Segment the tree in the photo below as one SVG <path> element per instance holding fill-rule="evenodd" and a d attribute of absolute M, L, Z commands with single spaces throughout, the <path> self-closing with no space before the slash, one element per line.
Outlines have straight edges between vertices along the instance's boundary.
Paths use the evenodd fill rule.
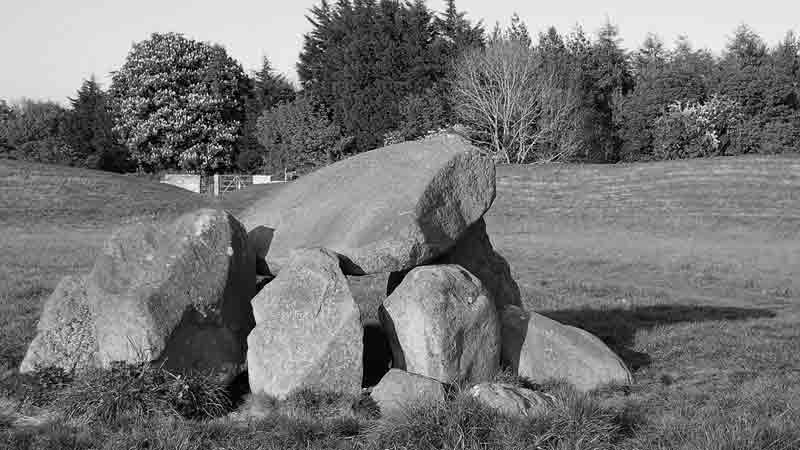
<path fill-rule="evenodd" d="M 731 98 L 741 105 L 744 116 L 742 144 L 744 152 L 758 152 L 775 153 L 787 151 L 795 151 L 800 144 L 800 106 L 798 101 L 797 74 L 796 70 L 797 58 L 797 43 L 790 34 L 777 48 L 770 52 L 760 36 L 747 26 L 743 25 L 736 29 L 718 66 L 718 81 L 716 92 Z"/>
<path fill-rule="evenodd" d="M 511 18 L 511 22 L 509 27 L 505 33 L 505 39 L 515 42 L 524 47 L 530 47 L 532 44 L 532 39 L 525 23 L 521 19 L 517 13 L 514 13 Z"/>
<path fill-rule="evenodd" d="M 118 142 L 113 132 L 114 123 L 106 93 L 101 89 L 94 76 L 83 82 L 74 99 L 69 99 L 72 109 L 68 114 L 65 121 L 64 134 L 65 141 L 73 150 L 77 165 L 89 168 L 122 172 L 130 169 L 127 152 Z"/>
<path fill-rule="evenodd" d="M 13 118 L 15 114 L 4 99 L 0 99 L 0 156 L 8 156 L 12 148 L 8 141 L 8 124 Z"/>
<path fill-rule="evenodd" d="M 257 122 L 262 113 L 280 104 L 293 101 L 296 95 L 294 87 L 282 74 L 276 73 L 267 57 L 263 57 L 262 66 L 250 79 L 251 88 L 246 100 L 246 114 L 240 141 L 237 147 L 236 162 L 239 169 L 245 172 L 253 172 L 259 170 L 262 166 L 265 149 L 257 140 Z"/>
<path fill-rule="evenodd" d="M 45 102 L 26 99 L 6 112 L 7 119 L 0 123 L 0 139 L 4 139 L 7 150 L 7 155 L 15 159 L 38 162 L 70 165 L 74 164 L 74 159 L 73 151 L 65 141 L 63 132 L 68 112 L 64 107 L 52 102 Z"/>
<path fill-rule="evenodd" d="M 420 94 L 431 87 L 446 74 L 448 58 L 439 42 L 433 14 L 425 5 L 423 0 L 406 3 L 389 0 L 339 0 L 334 7 L 324 1 L 312 9 L 309 20 L 313 28 L 305 37 L 298 67 L 298 72 L 303 88 L 329 108 L 334 122 L 341 126 L 344 133 L 354 136 L 357 151 L 365 151 L 380 145 L 386 132 L 395 128 L 401 118 L 398 104 L 411 94 Z"/>
<path fill-rule="evenodd" d="M 110 91 L 116 124 L 115 129 L 141 170 L 181 169 L 186 171 L 207 173 L 223 170 L 231 166 L 235 145 L 240 135 L 245 115 L 245 99 L 248 89 L 248 81 L 240 65 L 230 57 L 222 47 L 192 40 L 175 33 L 155 33 L 148 39 L 134 45 L 121 69 L 113 74 Z"/>
<path fill-rule="evenodd" d="M 584 106 L 587 110 L 584 133 L 589 137 L 588 159 L 613 162 L 619 160 L 622 141 L 614 120 L 614 105 L 617 100 L 629 92 L 634 87 L 634 80 L 629 68 L 629 62 L 625 51 L 621 48 L 618 28 L 609 22 L 604 25 L 598 33 L 597 38 L 583 58 L 583 71 L 584 77 L 583 90 L 587 98 Z"/>
<path fill-rule="evenodd" d="M 258 120 L 257 128 L 259 142 L 265 147 L 266 151 L 262 158 L 262 167 L 269 167 L 272 171 L 293 170 L 305 173 L 340 158 L 352 141 L 352 138 L 343 136 L 340 127 L 330 121 L 327 113 L 321 105 L 309 96 L 301 95 L 292 102 L 284 103 L 264 112 Z"/>
<path fill-rule="evenodd" d="M 455 68 L 453 86 L 456 111 L 461 119 L 480 133 L 482 143 L 507 162 L 523 163 L 539 159 L 553 160 L 566 155 L 572 150 L 571 146 L 558 142 L 558 138 L 569 134 L 575 105 L 568 92 L 558 87 L 554 73 L 545 69 L 534 51 L 517 40 L 491 41 L 485 49 L 475 49 L 465 54 Z"/>
<path fill-rule="evenodd" d="M 627 94 L 616 99 L 614 106 L 614 119 L 622 144 L 619 155 L 622 160 L 638 160 L 651 158 L 654 153 L 654 128 L 656 122 L 674 102 L 693 103 L 702 103 L 708 95 L 709 87 L 708 74 L 712 72 L 713 62 L 707 52 L 694 52 L 685 37 L 675 52 L 665 52 L 659 41 L 648 37 L 640 51 L 632 56 L 637 66 L 635 87 Z"/>
<path fill-rule="evenodd" d="M 457 58 L 460 54 L 466 50 L 483 46 L 485 42 L 483 24 L 479 22 L 473 25 L 466 17 L 466 13 L 458 10 L 456 6 L 455 0 L 446 0 L 446 7 L 444 12 L 440 16 L 435 19 L 435 25 L 438 31 L 440 39 L 444 42 L 444 48 L 443 52 L 448 58 L 453 59 Z"/>

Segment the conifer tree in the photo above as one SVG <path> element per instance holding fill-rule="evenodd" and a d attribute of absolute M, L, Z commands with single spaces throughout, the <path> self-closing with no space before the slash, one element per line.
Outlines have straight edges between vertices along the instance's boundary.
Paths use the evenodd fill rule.
<path fill-rule="evenodd" d="M 395 127 L 401 120 L 398 104 L 409 95 L 423 93 L 445 75 L 448 61 L 437 41 L 438 34 L 434 21 L 434 16 L 422 0 L 406 3 L 389 0 L 339 0 L 333 7 L 325 1 L 311 9 L 309 20 L 313 28 L 305 37 L 298 67 L 298 73 L 304 89 L 328 107 L 335 123 L 340 125 L 345 134 L 354 136 L 357 151 L 364 151 L 381 145 L 385 133 Z"/>
<path fill-rule="evenodd" d="M 122 171 L 128 168 L 127 153 L 118 143 L 113 132 L 113 120 L 106 93 L 101 88 L 93 74 L 89 79 L 84 80 L 75 97 L 69 99 L 72 108 L 67 117 L 64 133 L 66 141 L 72 149 L 77 164 L 88 168 L 105 170 Z"/>

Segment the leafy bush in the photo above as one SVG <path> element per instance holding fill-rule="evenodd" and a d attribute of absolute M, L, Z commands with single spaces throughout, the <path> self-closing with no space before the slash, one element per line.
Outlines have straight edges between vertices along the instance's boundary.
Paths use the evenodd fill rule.
<path fill-rule="evenodd" d="M 230 58 L 222 47 L 188 39 L 177 33 L 155 34 L 148 39 L 135 44 L 122 67 L 113 76 L 110 91 L 116 124 L 114 128 L 141 169 L 149 171 L 168 169 L 180 169 L 192 172 L 210 172 L 231 167 L 234 147 L 238 140 L 245 115 L 245 98 L 249 88 L 247 79 L 239 63 Z"/>
<path fill-rule="evenodd" d="M 656 120 L 654 134 L 654 158 L 659 159 L 674 159 L 712 156 L 736 153 L 739 147 L 738 134 L 743 119 L 739 105 L 734 101 L 722 96 L 714 96 L 705 103 L 686 103 L 676 102 L 670 105 L 666 113 Z"/>
<path fill-rule="evenodd" d="M 262 166 L 269 168 L 273 171 L 296 170 L 302 174 L 340 158 L 352 142 L 352 138 L 343 136 L 340 127 L 332 123 L 326 112 L 315 100 L 308 96 L 299 96 L 294 102 L 282 104 L 262 114 L 257 123 L 257 138 L 265 148 L 266 153 L 262 157 Z"/>

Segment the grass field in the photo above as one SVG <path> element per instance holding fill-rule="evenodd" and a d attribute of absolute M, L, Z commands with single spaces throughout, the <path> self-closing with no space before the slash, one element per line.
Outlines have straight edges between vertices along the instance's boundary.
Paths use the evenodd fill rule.
<path fill-rule="evenodd" d="M 436 438 L 431 426 L 410 422 L 395 433 L 367 419 L 318 419 L 331 411 L 318 408 L 304 415 L 274 416 L 247 427 L 235 441 L 228 434 L 232 429 L 220 423 L 152 426 L 126 431 L 125 437 L 98 429 L 76 431 L 65 424 L 48 425 L 47 431 L 0 429 L 15 446 L 31 448 L 133 448 L 150 434 L 148 448 L 321 448 L 339 447 L 393 448 L 599 448 L 800 449 L 800 213 L 800 157 L 743 157 L 609 166 L 590 165 L 504 166 L 498 168 L 498 196 L 486 220 L 494 246 L 508 259 L 528 308 L 596 333 L 630 364 L 637 382 L 629 389 L 599 392 L 570 406 L 567 420 L 520 424 L 494 426 L 506 436 L 529 436 L 512 442 L 472 433 L 481 427 L 472 405 L 452 403 L 453 411 L 417 415 L 454 432 Z M 17 366 L 34 331 L 41 303 L 62 276 L 88 271 L 98 249 L 113 226 L 142 216 L 163 220 L 202 205 L 220 204 L 235 213 L 264 192 L 258 188 L 230 195 L 218 201 L 131 177 L 2 161 L 0 173 L 0 373 Z M 366 316 L 370 316 L 384 288 L 385 277 L 363 277 L 352 284 Z M 533 432 L 551 436 L 556 439 L 536 441 Z M 37 440 L 37 433 L 67 444 Z M 275 417 L 291 417 L 292 425 Z"/>

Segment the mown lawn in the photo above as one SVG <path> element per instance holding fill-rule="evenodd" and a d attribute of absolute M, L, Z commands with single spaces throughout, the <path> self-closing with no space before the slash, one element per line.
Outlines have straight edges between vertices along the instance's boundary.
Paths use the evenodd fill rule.
<path fill-rule="evenodd" d="M 420 410 L 396 427 L 341 406 L 342 400 L 296 399 L 281 404 L 262 399 L 251 400 L 249 408 L 265 409 L 260 419 L 243 425 L 226 420 L 198 423 L 176 419 L 143 422 L 120 429 L 100 425 L 79 427 L 59 421 L 38 427 L 4 427 L 0 403 L 0 446 L 27 448 L 593 448 L 800 449 L 800 169 L 800 157 L 743 157 L 624 165 L 559 165 L 498 168 L 498 196 L 486 222 L 495 246 L 509 261 L 528 308 L 594 332 L 616 350 L 632 367 L 637 382 L 629 389 L 609 389 L 584 398 L 561 387 L 563 406 L 549 417 L 519 423 L 490 415 L 460 397 L 448 405 L 449 411 Z M 63 275 L 86 272 L 112 226 L 142 217 L 164 220 L 202 205 L 220 204 L 235 213 L 271 186 L 233 194 L 219 201 L 130 177 L 0 161 L 0 375 L 18 365 L 33 334 L 41 303 Z M 353 278 L 353 289 L 366 317 L 372 316 L 385 287 L 385 276 Z"/>

